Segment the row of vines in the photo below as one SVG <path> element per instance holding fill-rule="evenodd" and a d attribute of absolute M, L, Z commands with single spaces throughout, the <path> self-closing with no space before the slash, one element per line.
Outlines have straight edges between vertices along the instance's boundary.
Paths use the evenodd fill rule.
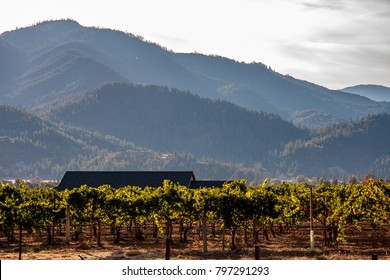
<path fill-rule="evenodd" d="M 52 188 L 42 189 L 29 189 L 21 182 L 19 186 L 1 185 L 0 192 L 0 224 L 8 241 L 13 241 L 15 231 L 31 231 L 38 230 L 47 232 L 47 243 L 52 244 L 56 230 L 65 224 L 66 208 L 68 211 L 73 232 L 81 233 L 83 227 L 88 226 L 96 232 L 97 245 L 101 246 L 101 226 L 109 226 L 112 230 L 113 242 L 120 242 L 121 232 L 124 227 L 131 225 L 138 230 L 138 237 L 142 238 L 141 225 L 147 222 L 153 223 L 156 235 L 164 237 L 168 245 L 172 237 L 172 224 L 186 225 L 203 224 L 203 231 L 207 232 L 207 225 L 217 225 L 224 231 L 229 231 L 231 237 L 230 248 L 235 249 L 235 237 L 237 230 L 244 229 L 253 232 L 254 240 L 258 240 L 257 233 L 261 230 L 273 230 L 276 225 L 294 225 L 310 220 L 310 187 L 306 184 L 292 184 L 284 183 L 278 186 L 271 185 L 266 182 L 256 187 L 248 187 L 245 180 L 227 183 L 221 188 L 212 188 L 190 189 L 165 180 L 160 188 L 142 188 L 131 186 L 116 189 L 104 185 L 97 188 L 91 188 L 85 185 L 75 189 L 59 192 Z M 319 185 L 312 187 L 313 219 L 324 228 L 324 242 L 346 242 L 345 230 L 349 225 L 359 229 L 363 223 L 375 229 L 390 223 L 390 184 L 380 180 L 369 179 L 360 184 L 336 185 L 331 186 Z M 204 238 L 204 251 L 207 251 L 207 234 L 203 234 Z"/>

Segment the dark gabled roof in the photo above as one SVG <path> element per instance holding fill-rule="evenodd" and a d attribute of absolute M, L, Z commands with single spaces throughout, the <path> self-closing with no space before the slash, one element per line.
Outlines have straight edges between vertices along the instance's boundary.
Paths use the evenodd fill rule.
<path fill-rule="evenodd" d="M 190 171 L 67 171 L 56 189 L 60 191 L 67 189 L 71 189 L 85 185 L 92 187 L 98 187 L 107 184 L 114 188 L 118 188 L 126 186 L 137 186 L 143 188 L 148 187 L 157 187 L 162 186 L 164 180 L 169 180 L 174 183 L 189 187 L 191 182 L 195 180 L 194 172 Z"/>
<path fill-rule="evenodd" d="M 233 181 L 227 181 L 209 180 L 201 180 L 199 181 L 192 181 L 190 185 L 190 188 L 194 189 L 203 188 L 211 188 L 213 187 L 218 188 L 222 188 L 224 183 L 229 183 Z"/>

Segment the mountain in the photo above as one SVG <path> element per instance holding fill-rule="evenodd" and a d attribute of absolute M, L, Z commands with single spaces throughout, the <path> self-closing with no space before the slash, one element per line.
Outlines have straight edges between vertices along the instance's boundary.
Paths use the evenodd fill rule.
<path fill-rule="evenodd" d="M 372 100 L 379 102 L 390 102 L 390 88 L 378 85 L 356 85 L 358 86 L 353 86 L 342 89 L 340 90 L 342 91 L 355 94 L 366 97 Z"/>
<path fill-rule="evenodd" d="M 389 132 L 390 103 L 371 100 L 369 96 L 334 90 L 286 75 L 278 73 L 262 63 L 245 63 L 218 56 L 175 53 L 132 34 L 106 29 L 84 27 L 71 19 L 45 22 L 0 34 L 0 104 L 0 138 L 0 178 L 31 177 L 59 178 L 68 170 L 194 170 L 198 178 L 221 179 L 245 178 L 258 182 L 267 177 L 281 176 L 332 177 L 340 179 L 369 172 L 388 179 L 390 169 Z M 369 88 L 379 92 L 379 86 L 358 86 L 367 92 Z"/>
<path fill-rule="evenodd" d="M 263 110 L 279 114 L 283 117 L 291 119 L 295 122 L 294 113 L 311 110 L 324 114 L 330 115 L 335 119 L 347 120 L 352 118 L 356 118 L 356 112 L 359 111 L 361 115 L 377 113 L 388 110 L 389 107 L 379 105 L 375 102 L 366 98 L 338 91 L 333 91 L 306 81 L 298 80 L 290 76 L 285 76 L 273 71 L 268 67 L 260 63 L 250 63 L 252 64 L 241 63 L 221 57 L 215 56 L 213 57 L 196 54 L 179 54 L 174 56 L 176 60 L 184 66 L 196 72 L 202 73 L 207 76 L 216 79 L 221 83 L 233 84 L 250 89 L 269 103 L 274 105 L 274 108 L 262 105 L 263 101 L 256 102 L 250 101 L 252 109 L 257 105 L 259 110 Z M 322 125 L 329 124 L 325 121 Z M 304 125 L 307 123 L 300 123 Z"/>
<path fill-rule="evenodd" d="M 86 28 L 71 20 L 61 20 L 42 23 L 28 28 L 24 28 L 1 34 L 0 38 L 15 46 L 25 54 L 31 62 L 30 68 L 41 68 L 42 57 L 51 57 L 62 52 L 77 52 L 78 56 L 84 58 L 95 61 L 118 73 L 127 80 L 132 82 L 172 86 L 185 89 L 194 88 L 203 93 L 207 88 L 202 84 L 208 82 L 207 79 L 189 72 L 170 59 L 170 53 L 159 46 L 145 42 L 136 36 L 117 31 L 93 28 Z M 26 106 L 39 103 L 36 98 L 32 98 L 29 94 L 25 94 L 24 102 Z M 75 84 L 79 83 L 78 79 L 85 76 L 68 77 L 65 72 L 62 78 L 73 85 L 72 78 Z M 86 73 L 90 76 L 105 76 L 92 67 Z M 60 68 L 67 66 L 67 62 L 64 60 L 56 66 Z M 60 84 L 57 89 L 49 89 L 49 91 L 59 92 L 64 88 Z M 95 86 L 113 80 L 102 79 Z M 14 93 L 18 94 L 17 89 L 13 89 Z M 37 96 L 41 93 L 36 91 Z M 123 81 L 122 77 L 119 81 Z M 10 102 L 6 100 L 2 102 Z"/>
<path fill-rule="evenodd" d="M 275 115 L 251 111 L 224 101 L 215 101 L 173 89 L 160 86 L 144 86 L 121 83 L 107 84 L 71 99 L 57 102 L 48 106 L 44 117 L 56 122 L 62 122 L 130 141 L 138 145 L 146 147 L 162 152 L 168 152 L 191 153 L 198 157 L 206 156 L 223 161 L 250 163 L 267 160 L 271 153 L 289 142 L 305 136 L 307 132 L 294 126 Z"/>
<path fill-rule="evenodd" d="M 87 56 L 85 52 L 92 52 L 92 49 L 85 50 L 85 46 L 78 44 L 67 44 L 36 56 L 25 62 L 25 71 L 17 77 L 10 79 L 6 88 L 7 98 L 3 100 L 10 104 L 15 104 L 27 106 L 33 106 L 52 101 L 58 98 L 64 98 L 69 95 L 87 90 L 103 83 L 113 81 L 126 81 L 126 79 L 117 72 L 105 65 Z"/>
<path fill-rule="evenodd" d="M 43 120 L 25 111 L 0 104 L 0 145 L 1 149 L 0 160 L 0 173 L 2 177 L 15 176 L 17 172 L 19 177 L 28 173 L 32 176 L 36 173 L 41 173 L 43 169 L 50 169 L 63 164 L 71 160 L 75 155 L 84 153 L 85 144 L 62 132 L 49 122 Z"/>
<path fill-rule="evenodd" d="M 6 105 L 0 105 L 0 145 L 1 149 L 0 160 L 0 178 L 12 176 L 23 176 L 30 177 L 36 175 L 49 176 L 52 178 L 61 175 L 67 165 L 78 158 L 87 157 L 99 151 L 142 150 L 135 147 L 132 143 L 119 140 L 113 137 L 105 136 L 69 126 L 56 124 L 41 118 L 23 109 L 16 108 Z"/>
<path fill-rule="evenodd" d="M 218 162 L 209 158 L 198 159 L 189 154 L 171 153 L 159 153 L 145 148 L 137 147 L 133 143 L 109 136 L 66 125 L 61 125 L 45 120 L 30 112 L 6 105 L 0 105 L 0 151 L 0 179 L 11 178 L 34 178 L 38 177 L 52 179 L 62 177 L 66 170 L 160 170 L 164 171 L 173 170 L 194 170 L 198 178 L 210 178 L 223 180 L 227 179 L 256 178 L 257 174 L 264 172 L 261 168 L 249 168 L 229 163 Z"/>
<path fill-rule="evenodd" d="M 295 174 L 303 174 L 308 177 L 323 176 L 329 178 L 343 178 L 353 175 L 370 173 L 387 179 L 390 168 L 390 163 L 389 159 L 390 151 L 390 114 L 381 114 L 361 118 L 360 120 L 341 123 L 325 128 L 319 130 L 312 134 L 308 140 L 292 142 L 287 144 L 281 154 L 280 162 L 286 173 L 291 172 Z"/>
<path fill-rule="evenodd" d="M 270 151 L 268 158 L 255 164 L 249 165 L 222 162 L 208 157 L 196 157 L 188 153 L 169 152 L 163 153 L 139 147 L 133 143 L 114 137 L 63 124 L 60 125 L 42 118 L 23 109 L 19 109 L 6 105 L 0 105 L 0 150 L 0 178 L 60 178 L 66 170 L 194 170 L 198 178 L 227 179 L 247 178 L 250 182 L 259 183 L 266 177 L 284 176 L 291 177 L 299 176 L 347 179 L 352 175 L 374 174 L 387 179 L 390 171 L 390 149 L 388 144 L 390 140 L 390 115 L 386 114 L 365 117 L 359 120 L 342 123 L 321 129 L 297 140 L 288 142 L 281 148 Z M 105 115 L 105 111 L 95 115 Z M 61 104 L 66 108 L 69 104 Z M 88 107 L 81 107 L 84 111 Z M 122 120 L 126 124 L 129 120 Z M 157 139 L 163 139 L 162 135 Z M 261 149 L 261 143 L 257 146 Z"/>
<path fill-rule="evenodd" d="M 366 115 L 390 111 L 390 105 L 379 103 L 363 97 L 339 91 L 335 91 L 304 81 L 280 74 L 260 63 L 243 63 L 222 57 L 197 54 L 185 54 L 175 53 L 134 35 L 112 30 L 84 27 L 71 20 L 61 20 L 44 22 L 30 27 L 19 29 L 1 34 L 0 39 L 21 54 L 14 57 L 24 57 L 23 63 L 27 65 L 27 69 L 21 74 L 5 89 L 0 86 L 0 102 L 28 106 L 33 106 L 89 89 L 108 82 L 126 82 L 167 86 L 216 100 L 225 100 L 250 110 L 263 111 L 280 115 L 283 119 L 290 120 L 304 126 L 313 128 L 311 124 L 325 126 L 335 120 L 347 120 Z M 316 111 L 314 122 L 309 117 L 295 119 L 299 112 Z M 317 114 L 329 116 L 321 121 Z"/>
<path fill-rule="evenodd" d="M 27 68 L 27 57 L 15 47 L 10 44 L 4 40 L 0 39 L 0 92 L 5 92 L 10 81 L 16 78 L 24 72 Z"/>

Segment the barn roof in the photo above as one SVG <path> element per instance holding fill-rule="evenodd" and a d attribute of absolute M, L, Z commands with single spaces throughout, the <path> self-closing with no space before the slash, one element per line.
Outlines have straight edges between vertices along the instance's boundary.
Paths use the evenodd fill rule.
<path fill-rule="evenodd" d="M 118 188 L 126 186 L 137 186 L 143 188 L 148 187 L 157 187 L 161 186 L 164 180 L 169 180 L 177 184 L 190 187 L 191 182 L 195 180 L 195 174 L 191 171 L 67 171 L 56 189 L 60 191 L 67 189 L 71 189 L 85 185 L 92 187 L 98 187 L 107 184 L 114 188 Z"/>

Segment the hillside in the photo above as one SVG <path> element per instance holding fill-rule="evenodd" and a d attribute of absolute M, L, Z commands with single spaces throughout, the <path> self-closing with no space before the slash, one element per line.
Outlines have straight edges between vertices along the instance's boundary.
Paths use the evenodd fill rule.
<path fill-rule="evenodd" d="M 83 154 L 87 148 L 85 144 L 60 131 L 52 124 L 24 111 L 7 106 L 0 105 L 0 145 L 1 149 L 0 160 L 0 177 L 15 176 L 16 173 L 18 177 L 27 174 L 31 176 L 37 175 L 45 172 L 45 169 L 53 169 L 66 163 L 73 159 L 78 154 Z"/>
<path fill-rule="evenodd" d="M 0 39 L 0 92 L 5 94 L 8 88 L 10 82 L 22 74 L 27 68 L 27 57 L 15 47 L 14 47 L 4 40 Z"/>
<path fill-rule="evenodd" d="M 9 81 L 7 88 L 10 92 L 4 100 L 8 103 L 29 106 L 33 106 L 52 101 L 58 98 L 64 98 L 69 95 L 90 89 L 105 82 L 116 81 L 126 81 L 126 79 L 112 69 L 101 63 L 88 57 L 85 53 L 82 45 L 70 44 L 57 48 L 53 49 L 46 53 L 37 56 L 25 63 L 28 65 L 28 70 L 21 75 Z"/>
<path fill-rule="evenodd" d="M 50 122 L 24 110 L 0 104 L 0 151 L 0 179 L 11 178 L 34 178 L 38 177 L 52 179 L 60 179 L 66 170 L 190 170 L 194 170 L 198 178 L 229 179 L 249 178 L 252 180 L 256 177 L 256 173 L 263 173 L 262 168 L 247 168 L 229 163 L 224 163 L 206 158 L 200 160 L 189 154 L 169 153 L 162 154 L 151 150 L 135 146 L 133 143 L 109 136 L 66 125 L 60 125 Z"/>
<path fill-rule="evenodd" d="M 193 93 L 203 97 L 228 101 L 251 110 L 275 113 L 286 119 L 308 127 L 312 124 L 324 126 L 335 120 L 347 120 L 356 118 L 356 111 L 361 116 L 390 111 L 390 105 L 378 103 L 363 97 L 332 90 L 287 76 L 282 75 L 260 63 L 241 63 L 227 58 L 197 54 L 180 54 L 169 51 L 158 45 L 148 42 L 134 35 L 112 30 L 84 27 L 71 20 L 45 22 L 29 27 L 0 34 L 0 39 L 19 52 L 18 59 L 24 57 L 23 63 L 28 67 L 16 76 L 17 80 L 5 89 L 0 89 L 0 102 L 32 106 L 58 98 L 62 98 L 71 93 L 84 91 L 105 83 L 114 81 L 161 85 L 175 88 Z M 314 122 L 309 118 L 294 119 L 296 115 L 307 111 L 316 111 Z M 317 114 L 329 116 L 321 121 Z M 13 67 L 5 60 L 6 67 Z"/>
<path fill-rule="evenodd" d="M 369 98 L 372 100 L 380 102 L 390 102 L 390 88 L 382 86 L 376 85 L 358 85 L 356 86 L 348 87 L 340 90 L 342 91 L 355 94 Z"/>
<path fill-rule="evenodd" d="M 332 117 L 328 119 L 324 119 L 322 126 L 329 124 L 328 120 L 335 119 L 347 120 L 356 117 L 356 111 L 360 111 L 363 115 L 369 113 L 377 113 L 383 110 L 389 110 L 386 106 L 382 107 L 371 100 L 366 98 L 342 92 L 330 90 L 326 88 L 306 81 L 298 80 L 290 76 L 284 76 L 274 71 L 260 63 L 247 64 L 238 62 L 221 57 L 206 56 L 197 54 L 179 54 L 174 56 L 174 59 L 186 67 L 200 73 L 217 80 L 221 83 L 231 84 L 250 89 L 268 103 L 264 104 L 260 99 L 256 102 L 250 101 L 251 109 L 258 105 L 257 110 L 262 110 L 279 114 L 286 118 L 290 118 L 295 122 L 294 114 L 300 113 L 302 111 L 315 111 L 321 114 L 327 114 Z M 304 123 L 300 119 L 300 124 L 311 127 L 310 122 Z M 244 94 L 240 96 L 247 98 Z M 219 88 L 218 92 L 223 93 Z M 272 107 L 268 104 L 275 105 Z"/>
<path fill-rule="evenodd" d="M 224 163 L 209 157 L 196 157 L 188 153 L 168 152 L 163 153 L 139 147 L 132 143 L 115 137 L 67 125 L 59 125 L 22 110 L 0 104 L 0 147 L 2 152 L 0 156 L 0 178 L 60 178 L 66 170 L 194 170 L 198 179 L 233 179 L 246 178 L 251 182 L 260 182 L 266 177 L 294 177 L 299 176 L 347 179 L 352 175 L 362 176 L 368 172 L 387 179 L 390 171 L 389 129 L 390 125 L 390 115 L 369 116 L 358 121 L 338 124 L 312 133 L 304 139 L 300 139 L 287 143 L 280 149 L 271 150 L 264 158 L 253 164 Z M 164 139 L 161 134 L 157 139 Z M 123 121 L 125 127 L 128 120 Z M 62 104 L 66 108 L 70 105 Z"/>
<path fill-rule="evenodd" d="M 64 171 L 69 168 L 83 168 L 87 161 L 92 159 L 100 153 L 110 151 L 115 152 L 124 151 L 145 152 L 148 150 L 135 147 L 133 143 L 117 139 L 111 136 L 106 136 L 66 125 L 59 125 L 43 119 L 27 111 L 9 106 L 0 104 L 0 146 L 1 150 L 0 159 L 0 178 L 10 177 L 15 178 L 21 177 L 26 178 L 37 176 L 52 178 L 58 178 L 62 176 Z"/>
<path fill-rule="evenodd" d="M 390 163 L 389 159 L 390 151 L 390 114 L 382 114 L 380 115 L 369 116 L 356 121 L 352 121 L 335 125 L 319 130 L 311 135 L 310 140 L 304 141 L 297 141 L 294 143 L 289 143 L 280 154 L 280 163 L 286 172 L 292 172 L 295 174 L 303 174 L 308 177 L 323 176 L 329 178 L 349 178 L 347 176 L 371 173 L 384 178 L 388 178 L 390 169 Z"/>
<path fill-rule="evenodd" d="M 224 161 L 240 162 L 250 164 L 260 161 L 267 161 L 273 152 L 289 142 L 305 136 L 308 133 L 295 127 L 290 123 L 282 120 L 278 116 L 264 113 L 251 112 L 227 102 L 210 100 L 184 92 L 159 86 L 143 86 L 119 83 L 108 84 L 75 97 L 70 100 L 58 102 L 47 107 L 46 117 L 56 122 L 62 122 L 81 127 L 104 134 L 112 135 L 161 152 L 168 152 L 191 153 L 198 157 L 206 156 Z"/>
<path fill-rule="evenodd" d="M 56 53 L 67 52 L 76 50 L 82 57 L 95 61 L 118 73 L 127 80 L 132 82 L 172 86 L 185 89 L 196 88 L 198 92 L 203 92 L 208 88 L 201 85 L 209 81 L 202 77 L 189 72 L 171 59 L 169 53 L 159 46 L 145 42 L 134 35 L 112 30 L 82 27 L 76 22 L 69 20 L 46 22 L 30 27 L 0 34 L 0 38 L 22 51 L 31 62 L 30 68 L 40 68 L 43 61 L 40 57 L 51 56 Z M 25 105 L 33 105 L 37 103 L 35 99 L 26 94 Z M 99 68 L 86 72 L 90 76 L 106 76 L 100 75 Z M 72 84 L 72 78 L 65 75 L 62 78 Z M 102 79 L 93 86 L 113 80 Z M 58 68 L 66 67 L 66 61 L 59 65 Z M 60 91 L 62 87 L 49 90 Z"/>

